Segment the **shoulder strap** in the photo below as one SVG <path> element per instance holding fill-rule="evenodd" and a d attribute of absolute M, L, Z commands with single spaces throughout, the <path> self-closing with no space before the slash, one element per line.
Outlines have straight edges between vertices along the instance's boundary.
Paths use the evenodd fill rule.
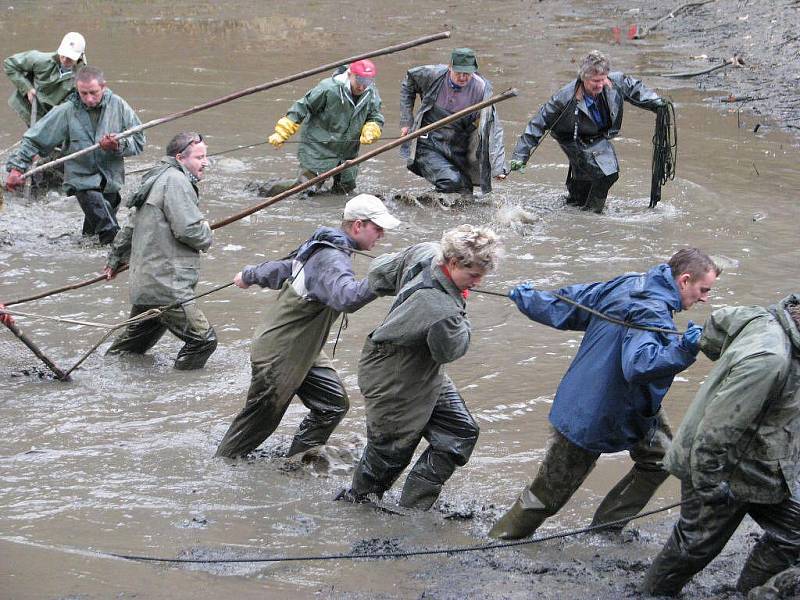
<path fill-rule="evenodd" d="M 401 291 L 396 297 L 389 311 L 390 314 L 417 291 L 421 289 L 439 288 L 444 291 L 444 289 L 439 282 L 434 280 L 432 276 L 432 257 L 416 264 L 406 272 L 401 283 Z M 406 288 L 409 283 L 421 273 L 422 275 L 421 280 L 413 286 Z"/>

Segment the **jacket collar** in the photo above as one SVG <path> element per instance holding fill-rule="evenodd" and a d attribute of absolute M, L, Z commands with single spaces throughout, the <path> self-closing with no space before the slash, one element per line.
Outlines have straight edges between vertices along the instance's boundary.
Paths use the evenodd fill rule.
<path fill-rule="evenodd" d="M 668 264 L 664 263 L 652 268 L 642 275 L 635 289 L 630 293 L 631 297 L 659 300 L 665 302 L 671 311 L 679 311 L 683 310 L 680 294 Z"/>
<path fill-rule="evenodd" d="M 461 307 L 465 307 L 466 303 L 462 295 L 461 291 L 443 271 L 438 263 L 434 262 L 431 266 L 432 277 L 439 283 L 450 296 L 454 298 Z"/>

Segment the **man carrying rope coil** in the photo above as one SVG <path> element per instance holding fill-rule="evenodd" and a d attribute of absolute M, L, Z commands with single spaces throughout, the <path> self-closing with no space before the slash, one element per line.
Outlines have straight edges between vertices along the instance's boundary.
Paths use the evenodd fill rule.
<path fill-rule="evenodd" d="M 510 164 L 511 171 L 522 171 L 535 149 L 549 130 L 570 161 L 566 183 L 568 194 L 566 204 L 602 214 L 609 190 L 619 177 L 619 164 L 611 139 L 618 135 L 622 125 L 624 101 L 655 112 L 668 104 L 640 81 L 620 72 L 610 72 L 610 61 L 598 51 L 592 51 L 583 59 L 576 80 L 567 84 L 546 103 L 530 121 L 517 142 Z"/>
<path fill-rule="evenodd" d="M 660 404 L 675 376 L 695 362 L 701 328 L 691 324 L 683 336 L 666 333 L 674 330 L 673 312 L 691 308 L 696 302 L 705 302 L 721 270 L 708 255 L 692 247 L 678 251 L 667 264 L 661 264 L 644 273 L 625 274 L 608 282 L 575 285 L 559 290 L 557 295 L 609 316 L 644 327 L 625 327 L 601 318 L 546 291 L 539 291 L 525 283 L 513 289 L 509 296 L 530 319 L 561 330 L 586 331 L 579 349 L 558 388 L 549 417 L 552 430 L 543 462 L 533 482 L 524 489 L 509 511 L 492 527 L 489 536 L 502 539 L 516 539 L 530 536 L 547 518 L 557 513 L 591 472 L 601 454 L 628 450 L 635 464 L 629 473 L 612 489 L 595 512 L 593 526 L 631 517 L 644 507 L 660 484 L 669 476 L 661 463 L 672 436 Z"/>

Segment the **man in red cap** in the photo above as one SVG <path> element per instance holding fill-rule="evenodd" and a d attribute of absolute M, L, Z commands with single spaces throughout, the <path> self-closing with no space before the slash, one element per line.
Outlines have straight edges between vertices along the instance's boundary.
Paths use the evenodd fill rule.
<path fill-rule="evenodd" d="M 384 120 L 381 110 L 381 100 L 374 82 L 377 71 L 371 60 L 360 60 L 337 70 L 333 76 L 322 81 L 302 98 L 295 102 L 284 117 L 277 122 L 274 133 L 268 139 L 275 148 L 279 147 L 302 127 L 300 143 L 297 155 L 300 165 L 300 172 L 297 179 L 273 181 L 262 184 L 250 184 L 247 188 L 265 197 L 277 194 L 333 168 L 358 155 L 361 144 L 371 144 L 379 139 Z M 330 189 L 333 193 L 347 194 L 355 189 L 358 169 L 354 166 L 334 176 Z M 328 191 L 320 184 L 314 187 L 314 192 Z"/>

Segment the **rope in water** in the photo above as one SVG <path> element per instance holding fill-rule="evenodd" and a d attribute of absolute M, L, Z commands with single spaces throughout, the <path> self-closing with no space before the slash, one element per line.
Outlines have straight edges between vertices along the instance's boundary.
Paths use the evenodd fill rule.
<path fill-rule="evenodd" d="M 457 547 L 391 552 L 332 554 L 315 555 L 302 557 L 259 557 L 208 559 L 178 558 L 157 557 L 117 553 L 99 553 L 104 555 L 125 559 L 145 562 L 206 564 L 284 562 L 362 559 L 389 559 L 442 554 L 456 554 L 470 552 L 509 548 L 540 543 L 551 540 L 565 538 L 617 526 L 624 525 L 630 521 L 670 510 L 682 505 L 681 501 L 660 508 L 639 513 L 631 517 L 617 520 L 608 523 L 563 531 L 534 538 L 523 540 Z"/>

